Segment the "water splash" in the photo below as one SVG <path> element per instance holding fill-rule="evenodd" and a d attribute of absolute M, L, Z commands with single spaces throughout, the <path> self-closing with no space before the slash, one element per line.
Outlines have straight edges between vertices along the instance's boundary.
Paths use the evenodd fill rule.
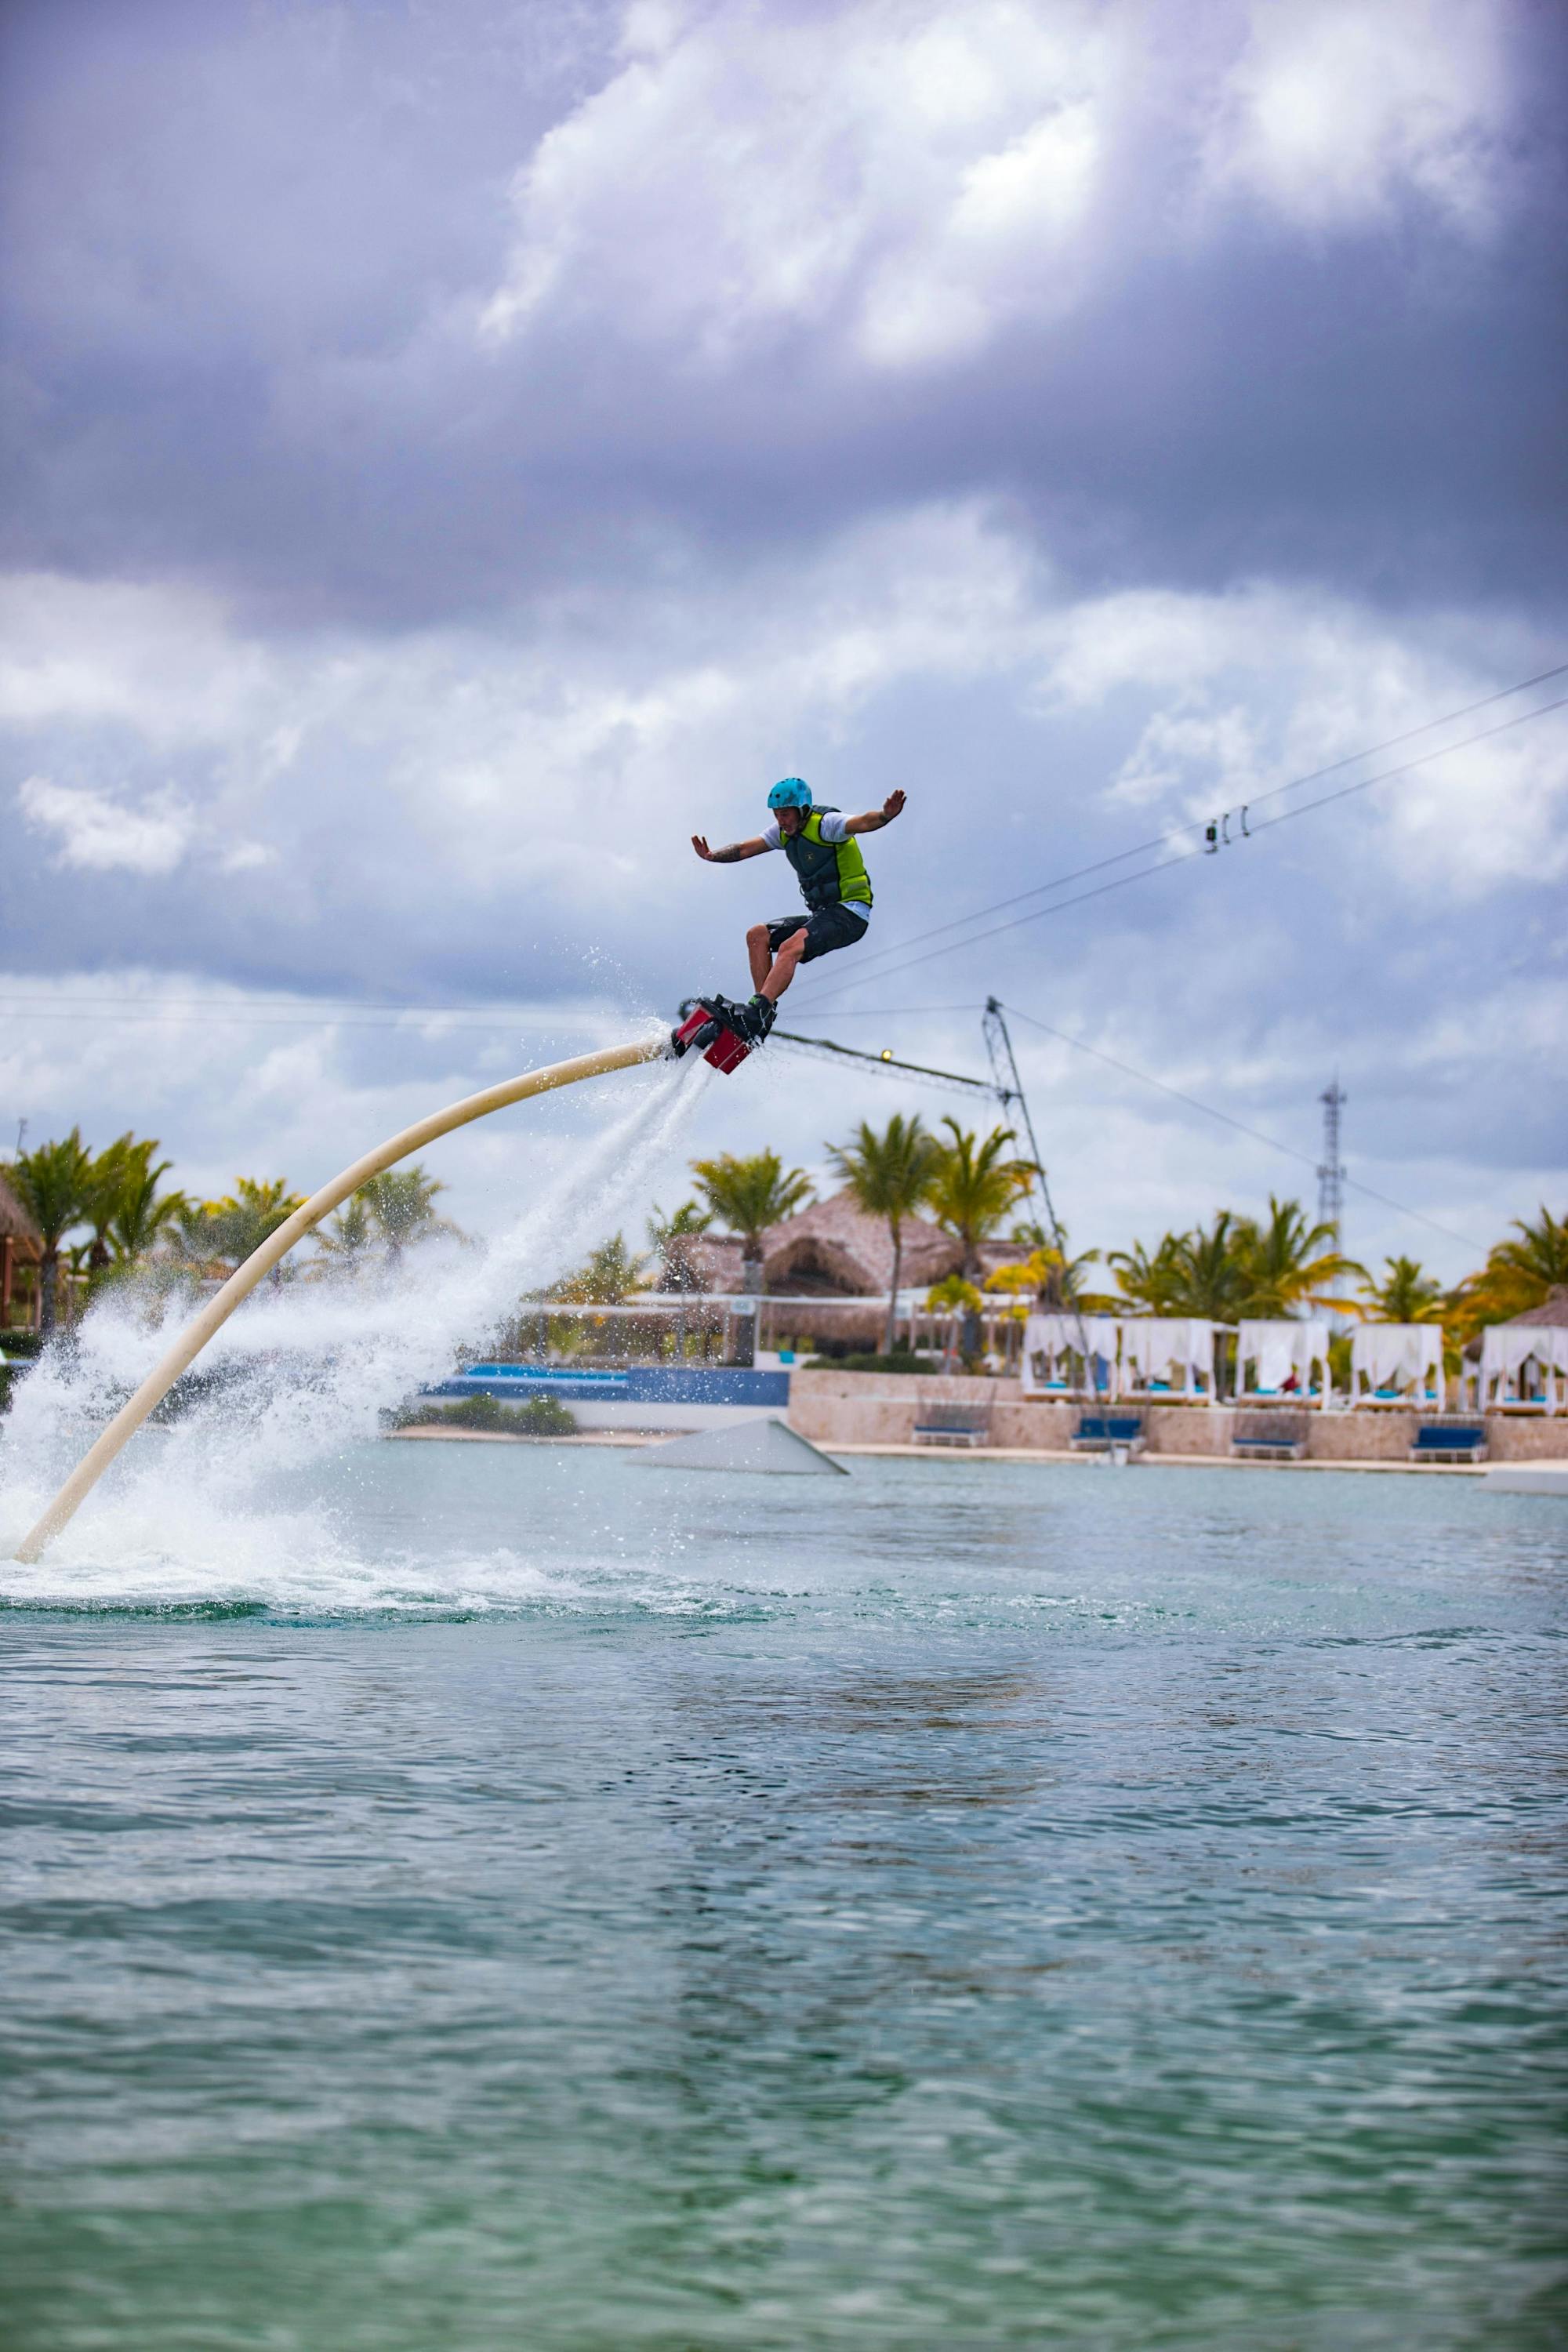
<path fill-rule="evenodd" d="M 632 1076 L 635 1097 L 500 1234 L 481 1246 L 435 1241 L 409 1253 L 399 1267 L 366 1266 L 355 1276 L 263 1286 L 210 1342 L 197 1366 L 214 1385 L 172 1424 L 142 1430 L 37 1569 L 5 1560 L 5 1595 L 12 1601 L 65 1597 L 101 1570 L 126 1596 L 178 1601 L 279 1595 L 279 1575 L 301 1606 L 385 1572 L 361 1561 L 316 1494 L 303 1510 L 284 1490 L 330 1486 L 336 1465 L 381 1427 L 381 1415 L 424 1384 L 448 1375 L 463 1349 L 483 1348 L 525 1291 L 555 1279 L 655 1189 L 709 1078 L 700 1064 L 654 1064 Z M 158 1360 L 192 1310 L 188 1297 L 157 1302 L 125 1292 L 106 1296 L 83 1320 L 68 1350 L 53 1350 L 20 1385 L 0 1444 L 0 1558 L 9 1553 L 106 1419 Z"/>

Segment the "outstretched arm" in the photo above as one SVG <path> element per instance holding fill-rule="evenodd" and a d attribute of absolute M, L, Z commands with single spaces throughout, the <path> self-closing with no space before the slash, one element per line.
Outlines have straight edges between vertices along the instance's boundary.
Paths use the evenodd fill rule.
<path fill-rule="evenodd" d="M 692 845 L 699 857 L 706 862 L 731 863 L 751 858 L 768 852 L 770 845 L 758 836 L 715 849 L 710 848 L 704 836 L 693 835 Z"/>
<path fill-rule="evenodd" d="M 846 820 L 846 832 L 851 835 L 880 829 L 894 820 L 901 813 L 907 797 L 901 789 L 895 789 L 888 797 L 880 809 L 850 817 Z"/>

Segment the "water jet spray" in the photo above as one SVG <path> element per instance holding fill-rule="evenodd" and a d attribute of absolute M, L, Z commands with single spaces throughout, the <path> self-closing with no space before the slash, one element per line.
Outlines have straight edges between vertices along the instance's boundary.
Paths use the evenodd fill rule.
<path fill-rule="evenodd" d="M 659 1059 L 670 1052 L 667 1034 L 662 1032 L 643 1040 L 579 1056 L 502 1082 L 468 1097 L 409 1127 L 363 1156 L 309 1198 L 229 1277 L 107 1425 L 18 1547 L 14 1557 L 25 1564 L 36 1563 L 125 1444 L 235 1310 L 294 1245 L 371 1178 L 453 1130 L 519 1101 L 592 1077 Z"/>

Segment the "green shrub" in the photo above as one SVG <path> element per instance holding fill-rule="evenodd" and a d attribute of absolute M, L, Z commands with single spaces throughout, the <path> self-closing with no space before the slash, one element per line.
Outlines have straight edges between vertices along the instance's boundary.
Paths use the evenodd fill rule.
<path fill-rule="evenodd" d="M 512 1408 L 510 1417 L 521 1433 L 539 1435 L 562 1435 L 574 1433 L 577 1426 L 573 1413 L 556 1399 L 545 1393 L 531 1398 L 521 1408 Z"/>
<path fill-rule="evenodd" d="M 394 1425 L 400 1428 L 448 1425 L 486 1433 L 528 1435 L 563 1435 L 574 1433 L 577 1426 L 573 1414 L 553 1397 L 542 1393 L 514 1406 L 481 1391 L 443 1404 L 414 1402 L 395 1414 Z"/>
<path fill-rule="evenodd" d="M 439 1419 L 457 1427 L 484 1432 L 499 1431 L 510 1419 L 510 1415 L 498 1399 L 489 1393 L 476 1391 L 438 1408 Z"/>

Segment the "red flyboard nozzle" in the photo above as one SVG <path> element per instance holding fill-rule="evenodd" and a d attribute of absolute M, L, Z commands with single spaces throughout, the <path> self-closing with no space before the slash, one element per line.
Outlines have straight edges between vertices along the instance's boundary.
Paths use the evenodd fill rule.
<path fill-rule="evenodd" d="M 719 1033 L 705 1053 L 704 1059 L 718 1070 L 727 1074 L 733 1071 L 748 1055 L 751 1047 L 731 1029 L 721 1027 Z"/>

